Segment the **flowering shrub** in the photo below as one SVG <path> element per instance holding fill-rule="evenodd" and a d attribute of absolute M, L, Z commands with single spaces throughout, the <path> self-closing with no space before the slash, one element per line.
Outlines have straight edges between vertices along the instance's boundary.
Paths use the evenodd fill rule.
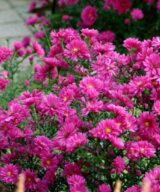
<path fill-rule="evenodd" d="M 33 12 L 37 9 L 38 12 L 27 19 L 27 24 L 34 26 L 35 34 L 36 38 L 44 36 L 53 29 L 57 29 L 67 27 L 72 27 L 77 29 L 86 28 L 96 28 L 103 32 L 105 31 L 111 33 L 116 37 L 115 41 L 117 45 L 122 44 L 123 40 L 128 37 L 133 36 L 138 38 L 142 40 L 144 39 L 151 38 L 159 34 L 160 26 L 159 18 L 160 14 L 159 12 L 160 8 L 160 0 L 145 0 L 141 1 L 137 0 L 133 1 L 129 0 L 108 0 L 96 1 L 74 0 L 58 0 L 52 1 L 42 0 L 32 0 L 29 6 L 29 11 Z M 49 8 L 52 9 L 53 14 L 50 14 L 46 11 L 47 14 L 44 14 L 46 9 L 47 11 Z M 48 24 L 47 28 L 41 26 Z M 38 23 L 40 26 L 36 27 Z"/>
<path fill-rule="evenodd" d="M 25 81 L 25 85 L 17 97 L 11 98 L 6 108 L 0 107 L 0 144 L 1 151 L 0 160 L 1 164 L 0 171 L 0 180 L 6 187 L 8 191 L 13 191 L 19 174 L 22 173 L 25 175 L 25 187 L 27 192 L 65 191 L 69 191 L 73 192 L 78 191 L 85 192 L 89 191 L 108 192 L 113 191 L 115 182 L 118 178 L 122 180 L 123 186 L 123 191 L 128 192 L 132 191 L 139 192 L 141 188 L 141 180 L 150 180 L 152 185 L 151 192 L 156 192 L 160 185 L 159 180 L 159 150 L 160 140 L 159 117 L 160 112 L 159 108 L 160 102 L 159 88 L 160 78 L 160 55 L 159 51 L 160 45 L 160 37 L 157 36 L 147 40 L 141 41 L 136 38 L 128 38 L 123 41 L 123 49 L 127 51 L 125 55 L 116 51 L 116 46 L 95 29 L 82 29 L 80 33 L 73 29 L 69 28 L 50 32 L 49 51 L 44 50 L 42 46 L 36 41 L 31 41 L 26 37 L 22 42 L 15 42 L 13 50 L 9 50 L 6 48 L 0 48 L 0 52 L 1 66 L 9 72 L 3 74 L 2 79 L 7 81 L 2 89 L 4 92 L 7 85 L 14 82 L 15 75 L 18 71 L 18 66 L 21 61 L 28 56 L 31 63 L 35 54 L 43 64 L 33 65 L 34 71 L 33 77 Z M 7 97 L 7 93 L 1 97 Z"/>

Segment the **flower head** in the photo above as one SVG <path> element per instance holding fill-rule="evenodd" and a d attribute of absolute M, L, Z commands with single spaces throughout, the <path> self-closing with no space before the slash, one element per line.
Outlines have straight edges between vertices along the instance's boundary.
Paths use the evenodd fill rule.
<path fill-rule="evenodd" d="M 101 91 L 103 86 L 103 82 L 97 78 L 93 77 L 84 77 L 80 82 L 79 87 L 80 85 L 80 89 L 82 93 L 90 98 L 95 98 L 99 96 L 97 95 L 99 95 Z"/>
<path fill-rule="evenodd" d="M 18 169 L 15 165 L 11 164 L 6 164 L 4 167 L 0 168 L 0 180 L 6 183 L 13 184 L 15 184 L 17 182 L 18 176 Z"/>
<path fill-rule="evenodd" d="M 155 167 L 155 168 L 149 171 L 149 172 L 145 174 L 144 181 L 148 182 L 147 181 L 151 183 L 151 188 L 150 186 L 151 192 L 156 192 L 160 191 L 160 178 L 159 180 L 160 176 L 160 167 Z"/>
<path fill-rule="evenodd" d="M 136 21 L 139 20 L 143 19 L 144 15 L 141 9 L 134 9 L 131 11 L 131 15 L 132 19 Z"/>
<path fill-rule="evenodd" d="M 126 166 L 123 158 L 119 156 L 118 156 L 113 160 L 112 164 L 113 168 L 112 170 L 113 174 L 114 172 L 118 174 L 121 174 L 124 170 Z"/>
<path fill-rule="evenodd" d="M 140 141 L 136 142 L 128 142 L 126 145 L 126 150 L 127 154 L 126 155 L 129 159 L 136 160 L 142 158 L 150 158 L 155 156 L 155 148 L 152 144 L 147 141 Z"/>
<path fill-rule="evenodd" d="M 12 51 L 9 49 L 5 47 L 0 47 L 0 64 L 4 62 L 9 59 L 12 55 Z"/>
<path fill-rule="evenodd" d="M 83 192 L 87 192 L 86 184 L 85 180 L 82 176 L 78 175 L 71 175 L 73 176 L 69 176 L 67 179 L 67 181 L 70 187 L 70 192 L 73 192 L 78 191 L 76 192 L 80 191 Z"/>
<path fill-rule="evenodd" d="M 123 46 L 129 51 L 136 51 L 140 50 L 141 43 L 138 39 L 134 38 L 126 38 L 128 39 L 124 40 Z"/>
<path fill-rule="evenodd" d="M 143 128 L 153 129 L 157 128 L 158 125 L 157 125 L 155 117 L 152 113 L 144 112 L 142 113 L 141 114 L 139 118 L 139 126 Z"/>
<path fill-rule="evenodd" d="M 84 8 L 83 9 L 81 13 L 81 18 L 84 25 L 88 27 L 92 26 L 95 22 L 97 18 L 97 12 L 96 8 L 89 5 Z"/>
<path fill-rule="evenodd" d="M 91 135 L 96 138 L 98 138 L 102 140 L 109 139 L 110 141 L 111 137 L 111 136 L 116 137 L 121 133 L 121 131 L 118 125 L 115 121 L 110 119 L 105 119 L 107 120 L 101 120 L 96 127 L 97 128 L 95 128 L 91 130 L 90 131 Z"/>
<path fill-rule="evenodd" d="M 38 56 L 43 57 L 44 57 L 45 53 L 45 52 L 41 45 L 37 42 L 33 42 L 32 46 L 33 46 L 34 51 L 36 52 Z"/>
<path fill-rule="evenodd" d="M 68 58 L 74 61 L 78 61 L 78 59 L 83 59 L 90 60 L 90 55 L 89 51 L 85 42 L 81 40 L 74 40 L 70 42 L 66 45 L 66 49 L 64 51 L 64 55 Z"/>
<path fill-rule="evenodd" d="M 111 190 L 110 186 L 105 184 L 102 184 L 98 187 L 98 191 L 96 192 L 111 192 Z"/>
<path fill-rule="evenodd" d="M 149 77 L 155 77 L 159 79 L 160 75 L 160 57 L 157 53 L 153 53 L 148 56 L 146 58 L 143 63 L 144 67 L 144 69 L 146 73 Z"/>
<path fill-rule="evenodd" d="M 39 180 L 36 175 L 32 170 L 28 169 L 23 172 L 25 176 L 25 185 L 26 189 L 34 191 L 36 190 L 38 181 Z"/>
<path fill-rule="evenodd" d="M 140 186 L 136 185 L 133 186 L 126 189 L 128 190 L 125 190 L 125 192 L 140 192 L 141 190 Z"/>

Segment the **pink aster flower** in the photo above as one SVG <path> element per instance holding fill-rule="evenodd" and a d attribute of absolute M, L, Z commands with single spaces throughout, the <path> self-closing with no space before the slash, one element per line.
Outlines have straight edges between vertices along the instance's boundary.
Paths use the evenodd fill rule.
<path fill-rule="evenodd" d="M 66 86 L 75 82 L 75 77 L 72 75 L 67 75 L 66 77 L 59 75 L 58 79 L 59 77 L 58 82 L 58 84 L 62 86 Z"/>
<path fill-rule="evenodd" d="M 64 56 L 65 56 L 70 59 L 74 61 L 78 61 L 78 59 L 83 59 L 90 60 L 90 55 L 89 51 L 85 42 L 81 40 L 74 40 L 70 42 L 66 45 L 66 49 L 64 51 Z"/>
<path fill-rule="evenodd" d="M 30 81 L 28 80 L 24 80 L 24 85 L 27 87 L 31 86 L 30 85 Z"/>
<path fill-rule="evenodd" d="M 16 41 L 15 43 L 14 41 L 13 47 L 14 45 L 14 49 L 18 51 L 19 49 L 23 48 L 22 42 Z"/>
<path fill-rule="evenodd" d="M 111 187 L 110 186 L 105 184 L 101 184 L 98 188 L 97 192 L 111 192 Z"/>
<path fill-rule="evenodd" d="M 96 138 L 98 138 L 102 140 L 104 140 L 109 139 L 110 141 L 111 136 L 115 136 L 114 137 L 118 136 L 121 132 L 121 131 L 118 125 L 115 121 L 111 119 L 106 119 L 108 120 L 101 120 L 96 127 L 97 128 L 95 128 L 91 130 L 90 131 L 91 135 Z"/>
<path fill-rule="evenodd" d="M 44 180 L 46 179 L 43 179 L 39 181 L 37 185 L 37 188 L 38 192 L 46 192 L 48 189 L 48 183 Z"/>
<path fill-rule="evenodd" d="M 67 68 L 67 63 L 66 63 L 62 60 L 58 59 L 55 57 L 45 57 L 44 60 L 45 64 L 49 66 L 50 67 L 60 67 Z"/>
<path fill-rule="evenodd" d="M 60 149 L 60 150 L 64 150 L 68 152 L 69 153 L 73 152 L 75 150 L 79 147 L 83 146 L 84 145 L 88 142 L 86 135 L 82 133 L 78 132 L 77 131 L 78 125 L 76 121 L 75 123 L 72 116 L 72 122 L 74 123 L 68 122 L 66 122 L 62 128 L 58 131 L 56 136 L 53 141 L 54 145 Z"/>
<path fill-rule="evenodd" d="M 159 79 L 160 75 L 160 56 L 156 53 L 152 53 L 154 54 L 149 54 L 151 55 L 147 56 L 143 63 L 144 67 L 144 69 L 147 75 L 151 77 L 155 77 Z"/>
<path fill-rule="evenodd" d="M 44 113 L 51 116 L 56 115 L 58 108 L 62 105 L 59 98 L 55 95 L 53 94 L 49 94 L 45 96 L 42 98 L 42 101 L 39 106 L 39 109 Z"/>
<path fill-rule="evenodd" d="M 98 39 L 99 41 L 106 42 L 113 42 L 115 39 L 115 33 L 111 31 L 107 30 L 109 31 L 105 31 L 99 34 Z"/>
<path fill-rule="evenodd" d="M 40 39 L 44 37 L 45 34 L 44 31 L 41 30 L 37 31 L 34 35 L 35 40 L 36 39 Z"/>
<path fill-rule="evenodd" d="M 12 51 L 9 49 L 5 47 L 0 47 L 0 64 L 4 62 L 9 59 L 12 55 Z"/>
<path fill-rule="evenodd" d="M 158 100 L 154 102 L 153 109 L 156 113 L 156 114 L 160 115 L 160 100 Z"/>
<path fill-rule="evenodd" d="M 48 186 L 54 183 L 55 179 L 55 172 L 56 170 L 51 167 L 51 168 L 47 170 L 43 178 L 43 182 L 44 180 L 45 182 Z"/>
<path fill-rule="evenodd" d="M 132 5 L 131 0 L 115 0 L 113 1 L 112 2 L 112 6 L 114 10 L 115 10 L 120 14 L 124 14 L 127 10 L 131 8 Z"/>
<path fill-rule="evenodd" d="M 150 158 L 155 156 L 155 153 L 156 151 L 153 145 L 150 143 L 146 141 L 139 141 L 137 142 L 128 142 L 126 145 L 126 150 L 127 154 L 126 155 L 129 159 L 133 160 L 137 160 L 141 158 Z"/>
<path fill-rule="evenodd" d="M 36 8 L 37 3 L 33 0 L 32 0 L 29 5 L 28 10 L 30 13 Z"/>
<path fill-rule="evenodd" d="M 41 155 L 41 161 L 42 167 L 48 169 L 48 168 L 52 168 L 52 169 L 56 166 L 57 162 L 55 160 L 52 156 L 51 154 L 47 154 L 45 153 Z"/>
<path fill-rule="evenodd" d="M 69 43 L 74 40 L 80 40 L 80 36 L 77 31 L 71 28 L 62 29 L 64 28 L 60 29 L 58 32 L 52 31 L 51 34 L 50 34 L 53 46 L 53 47 L 58 45 L 55 45 L 57 44 L 59 45 L 60 43 L 61 45 L 62 41 L 66 44 Z"/>
<path fill-rule="evenodd" d="M 92 112 L 99 113 L 103 108 L 103 102 L 101 101 L 95 100 L 90 101 L 86 102 L 86 107 L 82 109 L 82 115 L 87 116 L 88 114 L 88 113 Z"/>
<path fill-rule="evenodd" d="M 136 21 L 139 20 L 143 19 L 144 15 L 141 9 L 134 9 L 131 11 L 131 15 L 132 19 Z"/>
<path fill-rule="evenodd" d="M 17 182 L 18 176 L 18 169 L 15 165 L 11 164 L 6 164 L 4 167 L 0 168 L 0 180 L 6 183 L 13 184 L 15 184 Z"/>
<path fill-rule="evenodd" d="M 130 89 L 130 91 L 133 95 L 142 96 L 143 91 L 147 89 L 150 89 L 151 85 L 151 78 L 147 76 L 138 76 L 134 77 L 129 83 Z"/>
<path fill-rule="evenodd" d="M 115 58 L 113 59 L 112 57 L 105 55 L 100 55 L 96 57 L 98 58 L 97 59 L 93 64 L 92 62 L 92 67 L 93 71 L 97 72 L 97 73 L 100 78 L 104 78 L 105 80 L 108 79 L 113 76 L 117 74 L 119 70 L 117 64 L 116 66 Z"/>
<path fill-rule="evenodd" d="M 73 124 L 75 123 L 67 123 L 69 124 L 64 124 L 64 125 L 57 133 L 56 137 L 54 138 L 54 142 L 56 142 L 60 148 L 61 150 L 65 150 L 66 148 L 66 144 L 69 137 L 74 135 L 76 133 L 77 129 L 77 127 Z"/>
<path fill-rule="evenodd" d="M 68 15 L 63 15 L 62 17 L 62 21 L 66 22 L 70 20 L 72 17 Z"/>
<path fill-rule="evenodd" d="M 37 188 L 37 184 L 39 180 L 36 175 L 32 170 L 28 169 L 23 172 L 25 176 L 25 188 L 28 190 L 35 191 Z"/>
<path fill-rule="evenodd" d="M 72 136 L 68 138 L 66 145 L 66 151 L 70 153 L 74 151 L 78 148 L 82 146 L 83 146 L 88 143 L 88 141 L 86 135 L 82 133 L 77 133 Z"/>
<path fill-rule="evenodd" d="M 38 56 L 43 57 L 44 57 L 45 53 L 45 52 L 41 45 L 37 42 L 33 42 L 32 45 L 34 50 L 37 54 Z"/>
<path fill-rule="evenodd" d="M 88 191 L 86 187 L 86 184 L 85 180 L 82 176 L 78 175 L 71 175 L 73 176 L 69 176 L 67 179 L 67 183 L 69 184 L 70 188 L 70 192 L 74 192 L 76 191 L 78 192 L 78 191 L 82 192 L 86 192 Z"/>
<path fill-rule="evenodd" d="M 30 93 L 31 92 L 27 91 L 23 92 L 21 96 L 20 97 L 21 100 L 24 105 L 29 106 L 39 104 L 39 103 L 42 98 L 42 93 L 39 91 L 35 89 L 36 90 L 32 90 L 34 91 Z"/>
<path fill-rule="evenodd" d="M 65 104 L 66 102 L 67 106 L 69 104 L 74 100 L 75 96 L 75 91 L 72 89 L 66 88 L 62 88 L 64 89 L 61 89 L 60 93 L 60 97 Z"/>
<path fill-rule="evenodd" d="M 30 44 L 31 38 L 29 36 L 25 36 L 22 40 L 22 44 L 24 48 L 25 46 L 25 48 L 29 46 Z"/>
<path fill-rule="evenodd" d="M 66 163 L 64 167 L 63 175 L 66 177 L 74 175 L 81 175 L 81 171 L 79 166 L 77 164 L 73 163 Z"/>
<path fill-rule="evenodd" d="M 2 150 L 6 148 L 7 148 L 7 147 L 9 143 L 8 142 L 8 138 L 4 135 L 1 133 L 0 134 L 0 150 Z"/>
<path fill-rule="evenodd" d="M 37 23 L 38 21 L 39 20 L 37 15 L 33 15 L 34 16 L 30 16 L 28 19 L 27 17 L 26 24 L 29 25 L 33 25 Z"/>
<path fill-rule="evenodd" d="M 139 49 L 140 50 L 141 43 L 138 39 L 134 38 L 126 38 L 128 39 L 124 40 L 123 46 L 129 51 L 136 51 L 136 53 Z"/>
<path fill-rule="evenodd" d="M 158 0 L 157 3 L 157 10 L 160 11 L 160 0 Z"/>
<path fill-rule="evenodd" d="M 10 81 L 8 79 L 2 78 L 0 76 L 0 92 L 4 91 L 8 85 Z"/>
<path fill-rule="evenodd" d="M 115 47 L 112 43 L 108 42 L 107 42 L 103 44 L 102 43 L 97 41 L 98 42 L 95 42 L 92 46 L 92 50 L 94 54 L 99 56 L 99 58 L 102 57 L 107 58 L 107 57 L 111 59 L 111 61 L 114 56 L 114 61 L 115 59 L 114 55 L 112 55 L 110 54 L 109 56 L 109 53 L 113 53 L 113 52 L 115 48 Z M 98 60 L 98 57 L 97 58 Z"/>
<path fill-rule="evenodd" d="M 112 168 L 112 173 L 122 174 L 121 173 L 125 170 L 126 165 L 123 158 L 119 156 L 118 156 L 113 160 L 112 164 L 113 170 Z"/>
<path fill-rule="evenodd" d="M 112 104 L 106 104 L 105 106 L 105 110 L 111 112 L 112 112 L 116 115 L 126 116 L 126 112 L 125 108 L 118 105 Z"/>
<path fill-rule="evenodd" d="M 38 136 L 34 139 L 33 143 L 34 142 L 33 148 L 31 150 L 33 151 L 30 151 L 36 154 L 39 155 L 43 154 L 41 155 L 45 154 L 43 153 L 49 154 L 52 147 L 52 141 L 48 138 L 45 136 Z"/>
<path fill-rule="evenodd" d="M 81 13 L 81 18 L 84 25 L 89 27 L 93 25 L 95 22 L 97 18 L 97 9 L 96 8 L 89 5 L 84 8 L 83 9 Z"/>
<path fill-rule="evenodd" d="M 93 37 L 97 37 L 99 33 L 98 30 L 94 29 L 91 29 L 85 28 L 81 30 L 83 36 L 85 37 L 89 37 L 89 38 Z"/>
<path fill-rule="evenodd" d="M 22 122 L 29 117 L 29 113 L 28 109 L 24 107 L 25 106 L 19 104 L 18 102 L 14 101 L 11 103 L 10 102 L 9 108 L 7 112 L 7 115 L 5 119 L 6 122 L 23 123 Z"/>
<path fill-rule="evenodd" d="M 155 168 L 151 170 L 147 173 L 145 174 L 144 181 L 146 180 L 146 183 L 148 180 L 151 184 L 151 186 L 150 190 L 151 188 L 150 192 L 156 192 L 160 191 L 160 179 L 159 181 L 160 175 L 160 167 L 155 167 Z"/>
<path fill-rule="evenodd" d="M 98 96 L 100 93 L 103 87 L 103 82 L 100 80 L 94 77 L 84 77 L 80 82 L 79 86 L 82 93 L 90 98 L 94 98 L 98 97 Z"/>
<path fill-rule="evenodd" d="M 134 106 L 133 105 L 131 101 L 128 96 L 122 94 L 120 90 L 116 91 L 109 91 L 108 94 L 110 94 L 110 98 L 118 100 L 117 101 L 117 103 L 128 107 L 131 109 L 133 109 Z"/>
<path fill-rule="evenodd" d="M 160 37 L 158 35 L 157 37 L 153 37 L 152 42 L 152 46 L 157 49 L 159 49 L 160 47 Z"/>
<path fill-rule="evenodd" d="M 125 192 L 141 192 L 141 190 L 140 186 L 136 185 L 135 185 L 131 187 L 130 187 L 125 190 Z"/>
<path fill-rule="evenodd" d="M 155 132 L 158 128 L 158 122 L 157 124 L 156 119 L 154 115 L 153 114 L 153 113 L 146 112 L 142 112 L 138 119 L 138 124 L 140 128 L 141 131 L 145 133 L 152 134 L 150 133 L 155 133 Z"/>
<path fill-rule="evenodd" d="M 114 135 L 110 135 L 109 138 L 109 140 L 115 148 L 120 149 L 124 149 L 125 144 L 124 143 L 121 138 L 113 136 Z"/>

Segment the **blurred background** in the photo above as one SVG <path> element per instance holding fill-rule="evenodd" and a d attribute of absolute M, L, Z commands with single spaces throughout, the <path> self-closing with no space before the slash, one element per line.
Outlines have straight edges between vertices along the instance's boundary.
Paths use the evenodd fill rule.
<path fill-rule="evenodd" d="M 25 35 L 30 35 L 31 33 L 29 29 L 24 23 L 25 19 L 28 17 L 27 8 L 30 1 L 28 0 L 0 0 L 0 45 L 6 45 L 7 43 L 6 39 L 8 39 L 10 45 L 15 41 L 22 39 L 22 37 L 27 36 Z"/>

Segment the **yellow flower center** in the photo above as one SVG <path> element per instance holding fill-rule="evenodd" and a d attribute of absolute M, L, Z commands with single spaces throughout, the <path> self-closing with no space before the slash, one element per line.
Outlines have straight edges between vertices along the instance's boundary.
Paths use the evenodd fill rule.
<path fill-rule="evenodd" d="M 64 114 L 65 117 L 68 117 L 69 114 L 66 112 Z"/>
<path fill-rule="evenodd" d="M 12 175 L 11 171 L 8 171 L 7 174 L 7 176 L 11 176 Z"/>
<path fill-rule="evenodd" d="M 78 48 L 74 48 L 71 50 L 75 53 L 79 52 L 78 51 Z"/>
<path fill-rule="evenodd" d="M 50 159 L 49 161 L 48 159 L 46 162 L 47 165 L 50 165 L 51 163 Z"/>
<path fill-rule="evenodd" d="M 137 82 L 137 85 L 140 86 L 142 85 L 142 82 Z"/>
<path fill-rule="evenodd" d="M 64 102 L 66 102 L 68 98 L 66 96 L 63 98 Z"/>
<path fill-rule="evenodd" d="M 91 84 L 87 84 L 89 85 L 87 86 L 90 90 L 91 89 L 95 87 Z"/>
<path fill-rule="evenodd" d="M 90 19 L 93 19 L 94 17 L 92 13 L 89 13 L 88 16 Z"/>
<path fill-rule="evenodd" d="M 147 121 L 144 123 L 146 127 L 149 127 L 151 125 L 150 122 Z"/>
<path fill-rule="evenodd" d="M 105 131 L 107 134 L 111 133 L 111 130 L 108 126 L 107 128 L 106 126 Z"/>

